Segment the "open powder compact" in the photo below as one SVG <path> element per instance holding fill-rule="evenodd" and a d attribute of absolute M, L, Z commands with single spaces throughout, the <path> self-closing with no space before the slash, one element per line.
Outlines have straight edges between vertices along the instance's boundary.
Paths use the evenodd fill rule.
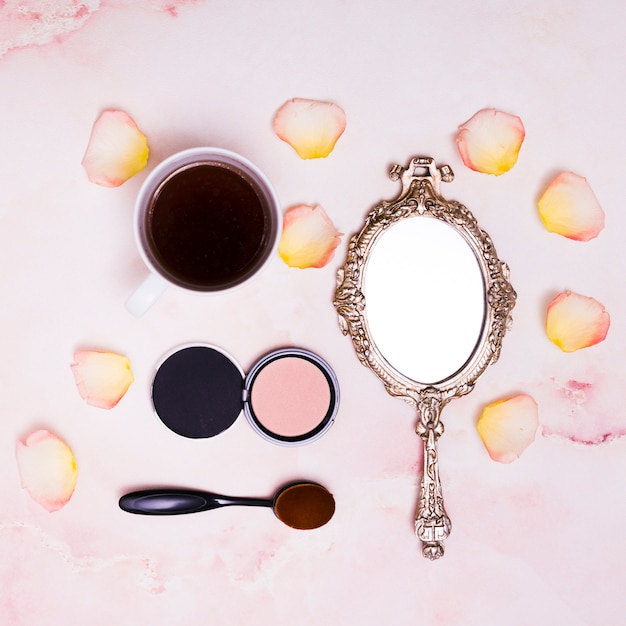
<path fill-rule="evenodd" d="M 273 351 L 259 360 L 246 375 L 231 355 L 219 348 L 209 344 L 191 344 L 179 348 L 165 356 L 158 366 L 152 385 L 152 400 L 155 412 L 162 422 L 175 433 L 190 438 L 208 438 L 219 434 L 229 428 L 243 411 L 254 430 L 265 439 L 279 445 L 294 446 L 310 443 L 323 435 L 332 425 L 339 406 L 339 385 L 335 374 L 328 364 L 317 355 L 307 350 L 296 348 L 286 348 Z"/>

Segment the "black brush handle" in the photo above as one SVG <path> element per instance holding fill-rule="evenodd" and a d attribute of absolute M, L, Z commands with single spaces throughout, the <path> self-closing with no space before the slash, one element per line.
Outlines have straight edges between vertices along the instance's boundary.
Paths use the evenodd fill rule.
<path fill-rule="evenodd" d="M 131 492 L 121 497 L 119 501 L 120 508 L 129 513 L 151 515 L 172 515 L 192 513 L 215 509 L 227 506 L 237 505 L 273 507 L 273 499 L 267 499 L 240 497 L 232 497 L 199 490 L 176 488 L 155 488 Z"/>

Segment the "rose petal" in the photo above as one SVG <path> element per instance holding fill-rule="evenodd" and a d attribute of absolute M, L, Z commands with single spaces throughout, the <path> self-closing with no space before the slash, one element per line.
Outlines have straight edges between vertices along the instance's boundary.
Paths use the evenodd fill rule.
<path fill-rule="evenodd" d="M 585 178 L 571 172 L 563 172 L 552 181 L 538 201 L 539 214 L 547 230 L 578 241 L 588 241 L 596 237 L 604 227 L 604 212 Z"/>
<path fill-rule="evenodd" d="M 491 458 L 495 461 L 502 463 L 509 463 L 519 458 L 526 448 L 534 441 L 539 424 L 538 417 L 538 405 L 530 395 L 521 394 L 511 398 L 493 403 L 484 408 L 477 424 L 477 430 Z"/>
<path fill-rule="evenodd" d="M 525 134 L 523 123 L 519 117 L 492 108 L 479 111 L 469 120 L 460 126 L 456 141 L 460 154 L 465 165 L 471 169 L 483 173 L 500 175 L 508 171 L 515 165 Z"/>
<path fill-rule="evenodd" d="M 86 402 L 93 406 L 109 409 L 115 406 L 124 395 L 134 380 L 129 361 L 125 356 L 107 352 L 91 351 L 77 351 L 74 355 L 75 362 L 71 367 L 79 393 Z"/>
<path fill-rule="evenodd" d="M 548 338 L 565 352 L 571 352 L 597 344 L 605 339 L 610 325 L 610 316 L 603 306 L 593 298 L 580 295 L 569 291 L 565 291 L 557 296 L 548 306 L 546 321 L 546 331 Z"/>
<path fill-rule="evenodd" d="M 70 500 L 75 488 L 78 473 L 75 459 L 71 450 L 63 441 L 53 434 L 45 430 L 37 430 L 30 434 L 24 442 L 18 441 L 16 447 L 16 457 L 22 485 L 34 500 L 46 509 L 51 512 L 61 509 Z"/>
<path fill-rule="evenodd" d="M 341 240 L 342 233 L 338 232 L 322 207 L 318 205 L 298 205 L 289 209 L 284 216 L 283 231 L 278 250 L 281 257 L 288 266 L 302 269 L 313 267 L 320 268 L 324 266 L 333 258 L 335 250 Z"/>
<path fill-rule="evenodd" d="M 327 157 L 332 151 L 337 141 L 344 131 L 346 126 L 346 119 L 344 109 L 333 103 L 299 98 L 295 98 L 286 102 L 276 113 L 273 123 L 274 130 L 278 137 L 292 146 L 302 159 L 321 158 Z"/>
<path fill-rule="evenodd" d="M 143 169 L 147 163 L 149 150 L 146 137 L 138 128 L 135 122 L 127 113 L 117 110 L 108 110 L 103 112 L 94 124 L 87 148 L 82 163 L 90 181 L 99 185 L 107 187 L 117 187 Z"/>

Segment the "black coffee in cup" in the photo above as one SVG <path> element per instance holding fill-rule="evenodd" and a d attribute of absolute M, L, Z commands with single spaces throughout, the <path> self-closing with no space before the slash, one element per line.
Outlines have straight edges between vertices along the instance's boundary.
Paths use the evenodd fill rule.
<path fill-rule="evenodd" d="M 270 263 L 276 251 L 282 228 L 282 217 L 278 198 L 270 182 L 258 167 L 240 155 L 220 148 L 198 147 L 177 153 L 163 161 L 151 172 L 142 185 L 136 200 L 134 228 L 137 247 L 150 273 L 126 301 L 126 308 L 137 317 L 146 312 L 169 285 L 198 293 L 212 294 L 223 293 L 247 283 Z"/>
<path fill-rule="evenodd" d="M 170 279 L 184 287 L 204 291 L 228 288 L 246 278 L 264 258 L 270 233 L 267 203 L 254 181 L 223 163 L 201 162 L 185 166 L 175 171 L 162 181 L 155 191 L 146 215 L 146 232 L 148 245 L 157 263 Z"/>

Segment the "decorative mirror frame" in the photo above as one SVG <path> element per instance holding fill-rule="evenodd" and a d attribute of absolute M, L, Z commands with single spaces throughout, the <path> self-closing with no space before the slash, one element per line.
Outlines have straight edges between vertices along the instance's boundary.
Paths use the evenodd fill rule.
<path fill-rule="evenodd" d="M 350 239 L 345 265 L 337 272 L 337 285 L 334 302 L 343 334 L 350 335 L 359 360 L 381 380 L 390 395 L 401 398 L 417 409 L 418 419 L 416 431 L 424 443 L 423 473 L 415 522 L 415 534 L 423 542 L 423 555 L 433 561 L 444 554 L 443 541 L 450 534 L 451 522 L 445 511 L 438 467 L 437 441 L 444 429 L 440 416 L 442 408 L 452 399 L 469 393 L 486 368 L 499 358 L 503 338 L 512 321 L 511 314 L 517 296 L 510 282 L 508 266 L 498 258 L 493 242 L 487 233 L 481 229 L 472 213 L 459 202 L 445 200 L 439 193 L 440 182 L 451 182 L 454 176 L 450 166 L 444 165 L 438 168 L 431 157 L 414 157 L 406 168 L 396 164 L 391 167 L 389 177 L 402 183 L 402 189 L 396 200 L 379 202 L 367 215 L 363 228 Z M 366 301 L 363 291 L 363 282 L 369 256 L 378 238 L 398 221 L 415 216 L 427 216 L 446 222 L 461 234 L 475 254 L 483 276 L 486 311 L 479 339 L 472 353 L 461 368 L 440 382 L 425 384 L 412 380 L 393 368 L 381 353 L 372 339 L 368 325 Z"/>

